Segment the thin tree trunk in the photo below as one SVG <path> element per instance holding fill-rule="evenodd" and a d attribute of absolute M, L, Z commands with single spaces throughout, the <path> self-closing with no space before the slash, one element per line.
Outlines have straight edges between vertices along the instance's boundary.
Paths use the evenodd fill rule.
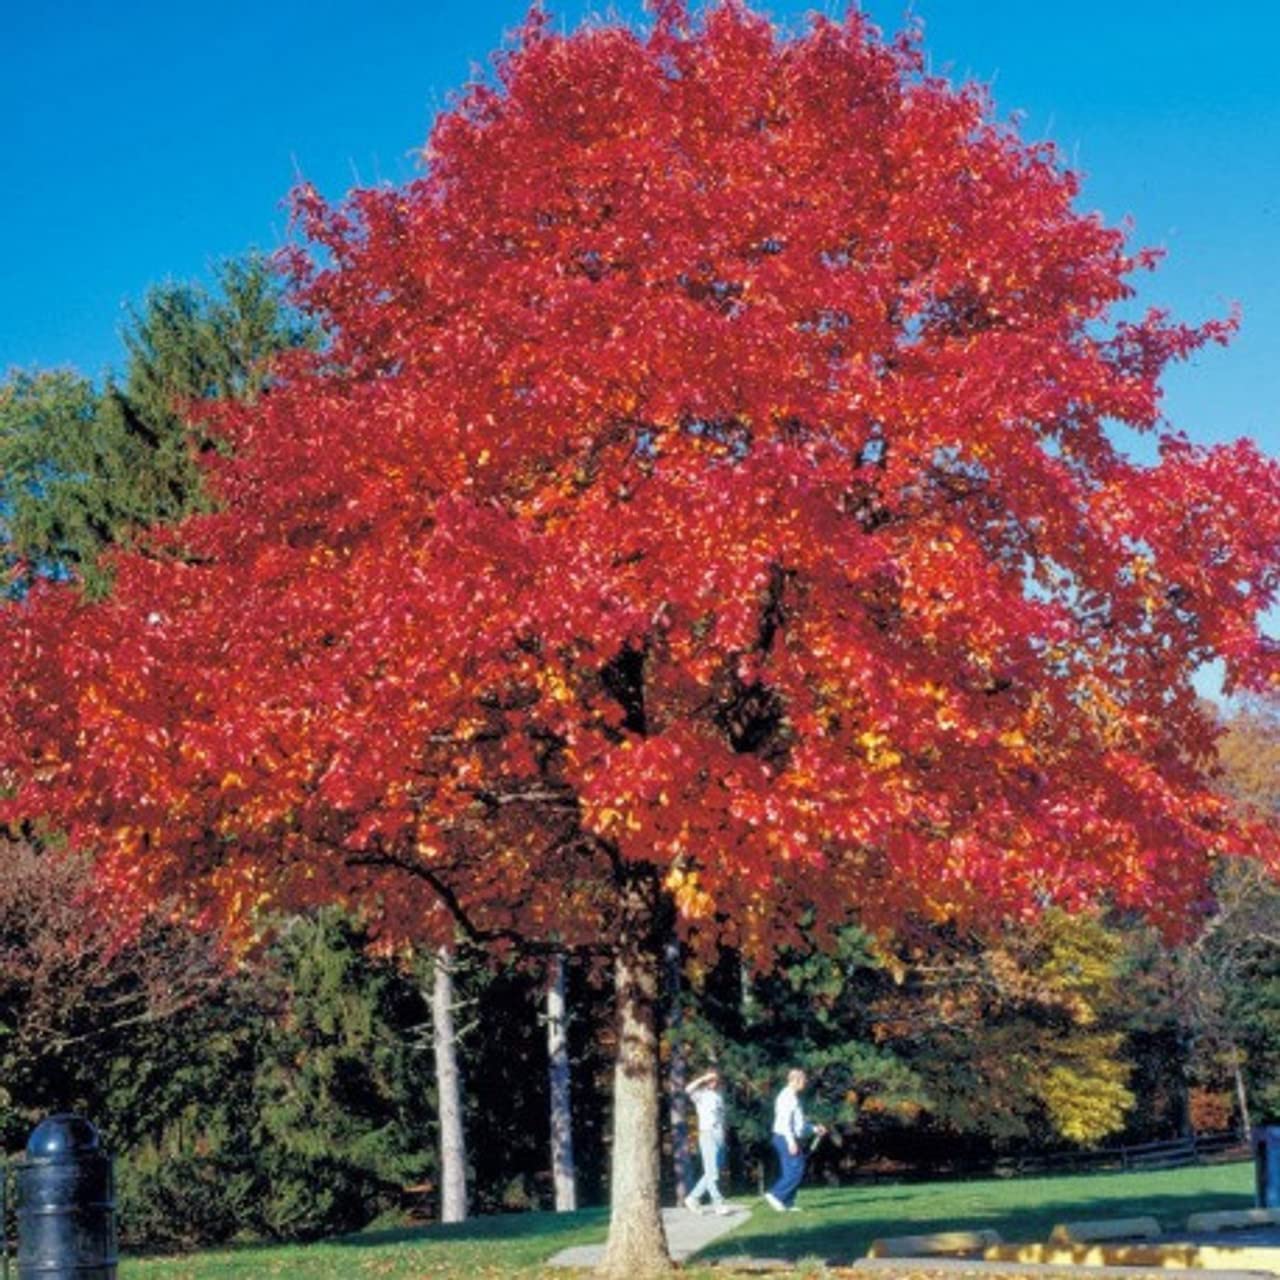
<path fill-rule="evenodd" d="M 1184 1026 L 1178 1037 L 1178 1042 L 1181 1060 L 1181 1069 L 1178 1076 L 1178 1081 L 1180 1088 L 1180 1137 L 1189 1138 L 1194 1136 L 1191 1107 L 1191 1068 L 1196 1048 L 1196 1034 Z"/>
<path fill-rule="evenodd" d="M 552 1166 L 556 1212 L 569 1212 L 577 1209 L 575 1166 L 572 1129 L 571 1072 L 567 1039 L 564 960 L 562 955 L 554 955 L 549 964 L 546 998 L 548 1065 L 550 1093 L 550 1131 Z"/>
<path fill-rule="evenodd" d="M 466 1175 L 466 1155 L 460 1077 L 453 1015 L 454 995 L 452 949 L 446 946 L 438 949 L 435 956 L 431 1005 L 433 1046 L 436 1071 L 440 1140 L 441 1222 L 463 1222 L 468 1216 Z"/>
<path fill-rule="evenodd" d="M 688 1096 L 685 1091 L 687 1080 L 687 1064 L 683 1046 L 678 1035 L 682 1019 L 680 1003 L 681 972 L 680 965 L 680 943 L 673 937 L 665 944 L 664 955 L 668 988 L 668 1020 L 670 1051 L 667 1088 L 668 1094 L 668 1110 L 677 1205 L 682 1203 L 692 1188 L 688 1142 Z"/>
<path fill-rule="evenodd" d="M 614 1077 L 613 1138 L 611 1157 L 611 1213 L 609 1233 L 600 1273 L 614 1280 L 636 1280 L 670 1273 L 671 1265 L 660 1209 L 660 1167 L 657 1008 L 661 949 L 657 936 L 657 890 L 651 879 L 635 873 L 624 888 L 624 916 L 615 964 L 618 1043 Z"/>
<path fill-rule="evenodd" d="M 1247 1142 L 1252 1132 L 1252 1126 L 1246 1087 L 1242 1067 L 1243 1055 L 1237 1046 L 1231 1044 L 1230 1051 L 1233 1077 L 1239 1110 L 1242 1136 Z"/>

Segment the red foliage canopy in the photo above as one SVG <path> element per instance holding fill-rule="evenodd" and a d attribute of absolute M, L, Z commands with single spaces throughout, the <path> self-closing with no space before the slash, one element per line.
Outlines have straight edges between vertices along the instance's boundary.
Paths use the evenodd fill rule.
<path fill-rule="evenodd" d="M 1189 682 L 1200 663 L 1220 656 L 1233 683 L 1262 688 L 1280 669 L 1256 622 L 1275 597 L 1280 554 L 1280 467 L 1246 442 L 1207 451 L 1166 432 L 1157 465 L 1139 465 L 1115 445 L 1113 423 L 1160 431 L 1160 371 L 1233 326 L 1112 315 L 1153 257 L 1072 205 L 1078 186 L 1049 145 L 1026 145 L 993 118 L 983 91 L 924 76 L 913 40 L 884 44 L 857 14 L 786 38 L 738 3 L 722 3 L 695 23 L 671 0 L 646 35 L 611 25 L 557 37 L 536 11 L 490 85 L 475 85 L 432 131 L 424 178 L 400 189 L 359 190 L 336 209 L 304 189 L 296 205 L 316 255 L 294 254 L 299 294 L 332 334 L 327 351 L 297 358 L 266 398 L 218 412 L 234 450 L 213 475 L 223 507 L 119 562 L 115 596 L 97 605 L 50 585 L 4 617 L 0 763 L 14 787 L 6 814 L 51 814 L 127 893 L 208 892 L 231 917 L 266 899 L 355 898 L 381 907 L 394 934 L 437 929 L 441 896 L 482 932 L 574 940 L 607 938 L 623 869 L 650 865 L 671 890 L 688 936 L 768 951 L 810 906 L 821 920 L 1020 909 L 1100 895 L 1175 917 L 1196 901 L 1216 853 L 1270 850 L 1206 789 L 1214 737 Z"/>

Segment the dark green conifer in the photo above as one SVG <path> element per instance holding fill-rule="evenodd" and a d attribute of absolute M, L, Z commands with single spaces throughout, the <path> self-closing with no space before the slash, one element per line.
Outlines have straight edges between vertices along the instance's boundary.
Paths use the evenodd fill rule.
<path fill-rule="evenodd" d="M 36 576 L 76 576 L 90 594 L 102 594 L 110 583 L 98 556 L 109 546 L 126 542 L 150 525 L 179 519 L 208 505 L 197 457 L 202 450 L 216 446 L 189 412 L 193 403 L 214 398 L 256 398 L 269 387 L 274 357 L 311 339 L 309 327 L 284 302 L 279 283 L 264 258 L 252 256 L 221 265 L 212 290 L 184 283 L 155 286 L 130 316 L 123 334 L 127 355 L 123 377 L 97 389 L 91 381 L 71 371 L 15 371 L 0 387 L 0 550 L 11 596 L 20 596 Z"/>

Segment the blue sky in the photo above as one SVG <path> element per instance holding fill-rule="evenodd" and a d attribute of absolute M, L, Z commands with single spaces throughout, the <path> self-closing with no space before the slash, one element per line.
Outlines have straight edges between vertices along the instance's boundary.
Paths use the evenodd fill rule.
<path fill-rule="evenodd" d="M 122 359 L 118 334 L 125 304 L 160 279 L 207 278 L 210 262 L 252 246 L 276 248 L 287 231 L 281 200 L 299 175 L 336 197 L 354 184 L 407 179 L 433 116 L 524 15 L 525 0 L 287 0 L 176 5 L 140 0 L 46 0 L 0 6 L 0 368 L 68 364 L 95 376 Z M 1204 442 L 1248 434 L 1280 455 L 1280 94 L 1274 84 L 1274 49 L 1280 33 L 1280 8 L 1228 0 L 1214 7 L 1169 0 L 1020 0 L 915 0 L 933 70 L 991 83 L 999 113 L 1022 112 L 1024 137 L 1054 140 L 1086 180 L 1080 206 L 1135 220 L 1135 242 L 1164 246 L 1170 255 L 1158 275 L 1142 279 L 1142 299 L 1197 321 L 1241 304 L 1245 328 L 1232 348 L 1206 352 L 1168 378 L 1167 412 L 1177 425 Z M 551 6 L 557 22 L 570 27 L 592 12 L 639 16 L 639 0 L 621 0 L 614 9 L 568 0 Z M 841 5 L 778 0 L 763 7 L 780 22 L 795 23 L 814 6 L 838 14 Z M 862 6 L 883 29 L 899 28 L 905 11 L 899 0 L 868 0 Z"/>

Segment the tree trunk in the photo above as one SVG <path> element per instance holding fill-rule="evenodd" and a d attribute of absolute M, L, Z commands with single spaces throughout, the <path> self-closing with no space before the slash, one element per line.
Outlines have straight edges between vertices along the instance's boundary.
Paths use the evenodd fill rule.
<path fill-rule="evenodd" d="M 466 1155 L 460 1079 L 453 1015 L 454 1001 L 452 948 L 440 946 L 435 957 L 431 1006 L 433 1044 L 436 1072 L 440 1138 L 441 1222 L 463 1222 L 468 1216 L 466 1175 Z"/>
<path fill-rule="evenodd" d="M 572 1130 L 571 1071 L 568 1051 L 565 1001 L 565 980 L 563 955 L 554 955 L 549 964 L 546 998 L 548 1065 L 550 1093 L 550 1136 L 555 1205 L 556 1212 L 568 1212 L 577 1209 L 576 1184 Z"/>
<path fill-rule="evenodd" d="M 1240 1115 L 1241 1134 L 1245 1141 L 1250 1141 L 1252 1128 L 1246 1087 L 1242 1068 L 1244 1055 L 1236 1045 L 1230 1045 L 1230 1053 L 1234 1083 Z"/>
<path fill-rule="evenodd" d="M 667 1081 L 668 1111 L 675 1182 L 675 1196 L 677 1204 L 681 1204 L 692 1188 L 688 1142 L 688 1096 L 685 1091 L 687 1080 L 687 1064 L 683 1047 L 678 1035 L 682 1018 L 680 1003 L 681 969 L 679 941 L 673 938 L 667 941 L 664 952 L 668 989 L 668 1025 L 670 1052 Z"/>
<path fill-rule="evenodd" d="M 1192 1122 L 1191 1099 L 1191 1074 L 1196 1048 L 1196 1034 L 1183 1026 L 1177 1037 L 1181 1069 L 1178 1076 L 1178 1083 L 1180 1088 L 1179 1107 L 1179 1137 L 1190 1138 L 1194 1136 L 1194 1126 Z"/>
<path fill-rule="evenodd" d="M 658 892 L 652 878 L 634 872 L 624 889 L 624 914 L 615 965 L 618 1045 L 614 1076 L 613 1139 L 611 1158 L 611 1214 L 608 1238 L 599 1273 L 614 1280 L 633 1280 L 670 1273 L 671 1263 L 660 1211 L 660 1167 L 657 1008 L 661 949 L 657 919 Z"/>

